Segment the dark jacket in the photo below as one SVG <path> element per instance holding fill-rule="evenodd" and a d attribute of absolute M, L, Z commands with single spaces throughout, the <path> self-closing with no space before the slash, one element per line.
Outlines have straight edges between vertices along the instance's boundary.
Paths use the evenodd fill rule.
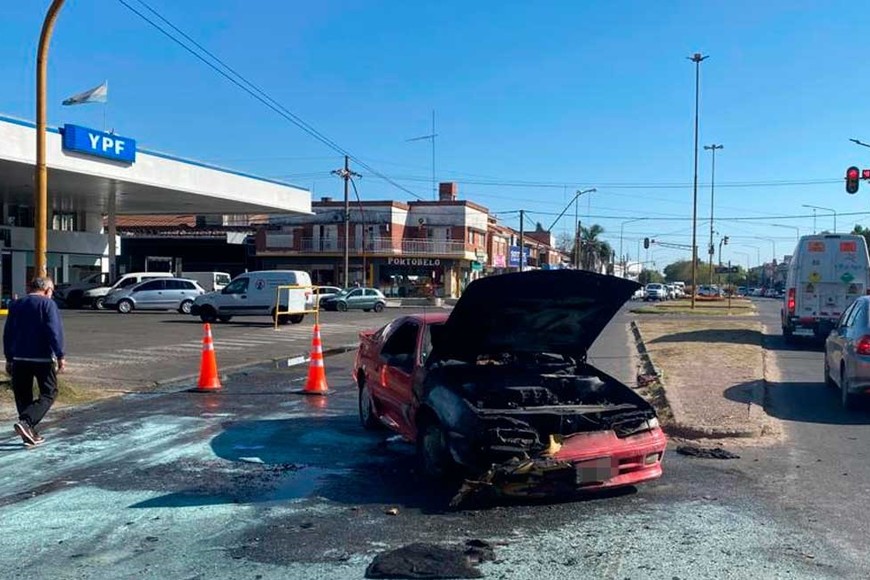
<path fill-rule="evenodd" d="M 57 306 L 51 298 L 39 295 L 30 294 L 25 297 L 14 301 L 10 307 L 5 325 L 3 339 L 4 352 L 7 362 L 14 359 L 49 360 L 64 357 L 64 341 L 62 321 Z"/>

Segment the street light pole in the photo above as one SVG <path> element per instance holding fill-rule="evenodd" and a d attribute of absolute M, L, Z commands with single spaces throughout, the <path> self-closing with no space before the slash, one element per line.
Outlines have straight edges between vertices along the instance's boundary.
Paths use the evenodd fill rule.
<path fill-rule="evenodd" d="M 692 254 L 692 283 L 691 310 L 695 309 L 695 298 L 697 290 L 697 262 L 698 258 L 697 245 L 697 196 L 698 174 L 698 139 L 699 115 L 700 63 L 709 56 L 704 56 L 699 53 L 695 53 L 692 57 L 686 57 L 690 60 L 695 63 L 695 108 L 694 131 L 694 174 L 693 187 Z"/>
<path fill-rule="evenodd" d="M 834 231 L 831 233 L 836 233 L 837 227 L 837 213 L 835 209 L 820 206 L 816 206 L 807 204 L 803 204 L 802 207 L 814 209 L 814 235 L 815 233 L 815 210 L 821 210 L 831 212 L 833 215 L 833 219 Z"/>
<path fill-rule="evenodd" d="M 65 0 L 53 0 L 44 19 L 39 42 L 37 58 L 36 101 L 36 158 L 34 200 L 35 217 L 34 232 L 34 264 L 36 276 L 45 276 L 47 272 L 47 172 L 46 149 L 47 107 L 47 69 L 48 51 L 56 20 Z"/>
<path fill-rule="evenodd" d="M 710 283 L 712 286 L 713 276 L 713 269 L 712 267 L 714 251 L 714 244 L 713 240 L 714 236 L 714 201 L 715 167 L 716 151 L 725 147 L 720 144 L 713 144 L 711 145 L 705 145 L 703 149 L 712 151 L 711 187 L 711 202 L 710 225 L 710 234 L 708 250 L 709 258 L 709 273 Z M 721 249 L 720 251 L 720 259 L 721 257 Z"/>

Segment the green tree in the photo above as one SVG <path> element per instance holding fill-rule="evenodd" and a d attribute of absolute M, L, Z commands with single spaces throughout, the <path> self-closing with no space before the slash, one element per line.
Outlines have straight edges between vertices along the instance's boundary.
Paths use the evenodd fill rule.
<path fill-rule="evenodd" d="M 639 275 L 638 282 L 644 285 L 650 283 L 660 283 L 664 282 L 664 277 L 659 271 L 653 270 L 643 269 Z"/>
<path fill-rule="evenodd" d="M 865 228 L 860 225 L 856 224 L 853 229 L 851 233 L 857 235 L 862 235 L 870 247 L 870 228 Z"/>
<path fill-rule="evenodd" d="M 667 265 L 664 269 L 664 275 L 667 282 L 684 281 L 687 285 L 691 285 L 692 273 L 692 269 L 691 260 L 680 260 Z M 707 264 L 699 261 L 696 273 L 698 286 L 709 283 L 710 278 L 710 269 Z M 714 282 L 715 280 L 715 272 L 714 274 Z"/>

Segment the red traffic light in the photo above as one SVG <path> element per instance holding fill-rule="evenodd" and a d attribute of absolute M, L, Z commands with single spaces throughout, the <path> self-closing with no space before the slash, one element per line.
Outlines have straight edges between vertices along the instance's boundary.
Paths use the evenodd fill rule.
<path fill-rule="evenodd" d="M 855 166 L 850 166 L 846 171 L 846 192 L 850 194 L 856 194 L 859 188 L 859 179 L 861 175 L 861 171 Z"/>
<path fill-rule="evenodd" d="M 862 173 L 861 178 L 866 180 L 870 180 L 870 169 L 864 169 L 860 172 Z"/>

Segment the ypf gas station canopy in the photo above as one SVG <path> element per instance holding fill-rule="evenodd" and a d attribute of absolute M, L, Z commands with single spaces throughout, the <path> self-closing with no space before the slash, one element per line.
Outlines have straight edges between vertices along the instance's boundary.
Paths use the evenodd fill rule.
<path fill-rule="evenodd" d="M 49 200 L 49 208 L 55 211 L 108 213 L 110 196 L 115 195 L 115 214 L 239 214 L 262 213 L 310 213 L 310 192 L 290 185 L 146 150 L 137 150 L 134 139 L 73 125 L 60 128 L 49 128 L 46 138 Z M 34 123 L 0 116 L 0 198 L 6 203 L 33 206 L 36 131 Z"/>

